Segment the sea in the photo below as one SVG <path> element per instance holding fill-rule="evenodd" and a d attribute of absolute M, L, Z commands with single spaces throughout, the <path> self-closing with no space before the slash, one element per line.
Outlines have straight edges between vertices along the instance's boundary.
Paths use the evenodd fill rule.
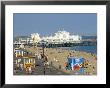
<path fill-rule="evenodd" d="M 97 54 L 97 45 L 93 45 L 95 46 L 79 46 L 67 47 L 63 47 L 63 49 L 72 50 L 78 51 L 82 51 L 94 54 Z M 96 39 L 98 37 L 96 36 L 82 36 L 82 39 Z"/>

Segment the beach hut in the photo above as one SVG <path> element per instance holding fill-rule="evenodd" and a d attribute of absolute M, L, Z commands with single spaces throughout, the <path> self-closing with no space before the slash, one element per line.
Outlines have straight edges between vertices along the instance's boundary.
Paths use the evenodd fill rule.
<path fill-rule="evenodd" d="M 15 49 L 17 50 L 14 50 L 16 58 L 17 57 L 22 57 L 24 55 L 24 51 L 19 49 Z"/>
<path fill-rule="evenodd" d="M 33 66 L 35 69 L 35 58 L 25 57 L 23 58 L 24 62 L 23 60 L 24 64 L 24 68 L 26 68 L 28 66 Z"/>
<path fill-rule="evenodd" d="M 32 71 L 33 70 L 35 69 L 36 61 L 35 57 L 33 56 L 31 57 L 17 57 L 15 61 L 16 68 L 19 70 L 24 70 L 28 71 L 30 67 Z"/>

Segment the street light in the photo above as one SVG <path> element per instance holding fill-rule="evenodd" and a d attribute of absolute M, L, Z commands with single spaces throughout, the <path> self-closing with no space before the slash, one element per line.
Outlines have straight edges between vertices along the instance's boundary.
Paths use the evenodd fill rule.
<path fill-rule="evenodd" d="M 43 61 L 44 67 L 44 76 L 45 74 L 45 64 L 44 64 L 46 60 L 45 61 L 44 54 L 44 50 L 46 42 L 44 41 L 42 41 L 42 45 L 43 55 L 43 59 L 44 63 Z"/>
<path fill-rule="evenodd" d="M 43 52 L 43 59 L 44 57 L 44 50 L 45 46 L 43 42 L 42 44 L 42 48 Z"/>

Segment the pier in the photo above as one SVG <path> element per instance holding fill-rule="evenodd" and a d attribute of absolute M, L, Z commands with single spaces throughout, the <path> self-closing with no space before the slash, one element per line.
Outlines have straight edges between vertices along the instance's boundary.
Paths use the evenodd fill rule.
<path fill-rule="evenodd" d="M 37 46 L 40 47 L 41 47 L 44 43 L 45 47 L 49 48 L 54 47 L 52 48 L 57 47 L 67 47 L 80 46 L 96 46 L 97 44 L 97 40 L 95 39 L 84 39 L 78 42 L 77 41 L 75 42 L 76 41 L 72 42 L 58 43 L 57 42 L 49 43 L 46 42 L 42 43 L 38 43 Z M 21 43 L 14 43 L 14 45 L 18 45 L 18 46 L 22 44 L 24 45 L 28 45 L 29 44 Z"/>
<path fill-rule="evenodd" d="M 96 46 L 97 44 L 97 40 L 91 39 L 85 39 L 79 42 L 71 42 L 73 43 L 68 42 L 64 43 L 46 43 L 45 44 L 44 43 L 45 47 L 49 48 L 53 47 L 51 48 L 58 47 L 67 47 L 80 46 Z M 43 45 L 42 44 L 38 44 L 39 47 Z"/>

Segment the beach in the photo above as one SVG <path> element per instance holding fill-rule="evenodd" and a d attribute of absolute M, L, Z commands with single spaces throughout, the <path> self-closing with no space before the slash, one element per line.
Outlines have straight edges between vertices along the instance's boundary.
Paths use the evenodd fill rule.
<path fill-rule="evenodd" d="M 81 57 L 85 58 L 85 59 L 88 64 L 85 69 L 85 73 L 82 75 L 96 75 L 97 73 L 97 58 L 96 54 L 89 53 L 82 51 L 68 50 L 61 48 L 44 48 L 44 55 L 47 57 L 49 63 L 53 62 L 52 63 L 52 65 L 57 69 L 61 68 L 60 69 L 60 70 L 68 74 L 74 74 L 74 71 L 68 70 L 66 70 L 64 65 L 65 63 L 66 61 L 67 63 L 67 59 L 70 55 L 77 58 L 81 58 Z M 42 54 L 43 52 L 42 47 L 33 47 L 25 46 L 25 50 L 30 51 L 28 52 L 33 52 L 31 53 L 35 55 Z"/>

